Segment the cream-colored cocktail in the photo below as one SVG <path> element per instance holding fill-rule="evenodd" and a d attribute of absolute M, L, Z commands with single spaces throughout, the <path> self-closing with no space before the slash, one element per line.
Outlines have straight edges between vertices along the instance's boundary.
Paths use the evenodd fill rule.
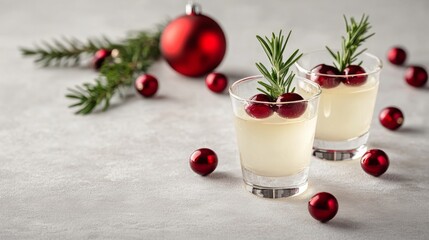
<path fill-rule="evenodd" d="M 285 119 L 275 114 L 268 118 L 261 120 L 252 118 L 244 112 L 235 117 L 235 123 L 238 145 L 242 167 L 253 173 L 261 176 L 274 177 L 280 177 L 297 174 L 308 168 L 310 161 L 316 123 L 316 116 L 309 117 L 310 111 L 308 110 L 302 117 L 295 119 Z"/>
<path fill-rule="evenodd" d="M 318 117 L 318 121 L 316 131 L 316 138 L 331 141 L 346 141 L 363 135 L 367 133 L 370 127 L 376 99 L 379 84 L 378 80 L 374 76 L 370 76 L 364 85 L 352 87 L 341 84 L 335 88 L 323 89 L 320 99 L 320 103 Z"/>

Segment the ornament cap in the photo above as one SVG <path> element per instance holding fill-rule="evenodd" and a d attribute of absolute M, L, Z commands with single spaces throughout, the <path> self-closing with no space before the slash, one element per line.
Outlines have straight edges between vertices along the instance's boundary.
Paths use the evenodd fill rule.
<path fill-rule="evenodd" d="M 186 14 L 189 15 L 200 15 L 201 13 L 201 5 L 197 3 L 195 3 L 191 1 L 190 0 L 186 6 Z"/>

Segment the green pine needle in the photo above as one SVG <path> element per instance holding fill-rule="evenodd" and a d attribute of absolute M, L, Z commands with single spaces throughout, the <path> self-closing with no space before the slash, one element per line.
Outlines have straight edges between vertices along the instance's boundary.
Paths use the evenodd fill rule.
<path fill-rule="evenodd" d="M 283 57 L 291 32 L 291 30 L 286 38 L 286 40 L 281 30 L 277 36 L 273 32 L 270 40 L 268 37 L 263 38 L 258 35 L 256 37 L 260 43 L 269 60 L 271 64 L 271 72 L 260 62 L 256 63 L 256 66 L 263 76 L 267 79 L 269 84 L 261 81 L 257 82 L 261 85 L 261 88 L 256 88 L 261 92 L 269 96 L 274 100 L 279 96 L 286 92 L 292 92 L 295 90 L 289 88 L 294 78 L 295 74 L 289 71 L 289 68 L 303 55 L 301 54 L 298 55 L 299 49 L 295 50 L 292 55 L 287 58 L 285 61 Z"/>
<path fill-rule="evenodd" d="M 90 56 L 100 49 L 117 50 L 118 56 L 114 58 L 109 56 L 104 62 L 100 70 L 99 76 L 91 83 L 85 83 L 80 86 L 68 89 L 67 97 L 75 102 L 68 107 L 73 108 L 77 108 L 76 114 L 88 114 L 92 112 L 99 106 L 101 106 L 101 111 L 105 111 L 109 108 L 112 97 L 117 94 L 119 88 L 132 86 L 135 77 L 148 69 L 155 60 L 159 58 L 160 54 L 159 43 L 163 26 L 160 26 L 157 32 L 153 32 L 143 31 L 134 33 L 130 35 L 123 41 L 116 43 L 103 36 L 102 38 L 88 40 L 84 42 L 71 38 L 54 39 L 52 43 L 42 42 L 43 47 L 37 46 L 33 49 L 29 48 L 22 48 L 20 49 L 23 56 L 28 56 L 35 57 L 35 62 L 47 66 L 57 65 L 60 66 L 74 65 L 79 64 L 83 56 Z"/>
<path fill-rule="evenodd" d="M 342 38 L 341 50 L 336 52 L 332 51 L 327 45 L 326 48 L 335 60 L 334 64 L 337 69 L 341 72 L 348 66 L 355 62 L 357 59 L 357 57 L 367 50 L 366 48 L 356 52 L 363 42 L 374 35 L 376 33 L 367 34 L 371 27 L 371 26 L 368 20 L 370 16 L 363 15 L 358 23 L 352 16 L 349 22 L 344 14 L 343 16 L 345 21 L 347 36 Z M 361 62 L 357 65 L 359 65 L 363 62 Z"/>

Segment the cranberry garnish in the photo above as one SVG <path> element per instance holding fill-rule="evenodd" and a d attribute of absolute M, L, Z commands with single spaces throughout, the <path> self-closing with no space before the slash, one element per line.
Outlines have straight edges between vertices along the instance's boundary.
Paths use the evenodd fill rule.
<path fill-rule="evenodd" d="M 322 88 L 333 88 L 337 86 L 341 83 L 341 78 L 337 77 L 329 76 L 318 75 L 320 74 L 333 75 L 338 75 L 342 74 L 338 71 L 338 69 L 332 66 L 324 64 L 319 64 L 312 69 L 310 74 L 311 80 L 312 80 L 319 84 Z"/>
<path fill-rule="evenodd" d="M 424 86 L 428 79 L 428 75 L 426 71 L 423 67 L 417 66 L 411 66 L 407 68 L 405 75 L 405 79 L 408 84 L 415 87 L 420 87 Z"/>
<path fill-rule="evenodd" d="M 272 115 L 273 113 L 273 106 L 268 104 L 262 103 L 257 103 L 251 102 L 246 105 L 245 109 L 248 115 L 255 118 L 261 119 L 266 118 Z M 268 102 L 272 102 L 271 98 L 268 96 L 264 94 L 258 94 L 249 99 L 255 101 Z"/>
<path fill-rule="evenodd" d="M 387 107 L 382 110 L 379 115 L 379 120 L 382 125 L 387 128 L 391 130 L 395 130 L 399 128 L 403 123 L 404 122 L 404 118 L 403 114 L 400 109 L 399 109 L 395 107 Z"/>
<path fill-rule="evenodd" d="M 397 65 L 401 65 L 405 62 L 406 58 L 406 54 L 405 50 L 399 47 L 393 47 L 395 48 L 391 48 L 388 53 L 388 59 L 392 64 Z"/>
<path fill-rule="evenodd" d="M 298 94 L 296 93 L 284 93 L 278 97 L 276 102 L 279 103 L 286 103 L 288 104 L 277 104 L 277 110 L 276 110 L 279 115 L 284 118 L 296 118 L 300 116 L 305 112 L 308 103 L 304 102 L 289 103 L 287 102 L 299 101 L 304 99 Z"/>
<path fill-rule="evenodd" d="M 354 86 L 358 86 L 362 85 L 366 82 L 367 78 L 367 75 L 361 75 L 357 76 L 345 76 L 347 77 L 343 78 L 343 82 L 345 85 Z M 357 65 L 349 65 L 344 69 L 343 74 L 346 75 L 364 74 L 366 73 L 364 69 L 361 66 Z"/>
<path fill-rule="evenodd" d="M 377 149 L 373 149 L 368 151 L 362 156 L 361 161 L 361 166 L 365 172 L 376 177 L 377 177 L 383 174 L 388 169 L 389 165 L 389 160 L 387 155 L 384 151 Z"/>
<path fill-rule="evenodd" d="M 196 149 L 191 155 L 190 158 L 190 166 L 193 171 L 198 174 L 205 176 L 211 173 L 216 169 L 218 162 L 218 161 L 216 153 L 212 150 L 207 148 Z"/>
<path fill-rule="evenodd" d="M 135 87 L 138 92 L 139 93 L 143 96 L 146 97 L 150 97 L 154 95 L 157 92 L 158 88 L 158 83 L 157 79 L 153 76 L 148 74 L 143 74 L 136 79 L 135 83 Z"/>
<path fill-rule="evenodd" d="M 308 210 L 311 216 L 317 220 L 321 221 L 322 223 L 326 222 L 330 220 L 337 214 L 338 210 L 338 202 L 336 198 L 331 194 L 326 192 L 320 192 L 316 194 L 309 200 L 308 205 Z"/>

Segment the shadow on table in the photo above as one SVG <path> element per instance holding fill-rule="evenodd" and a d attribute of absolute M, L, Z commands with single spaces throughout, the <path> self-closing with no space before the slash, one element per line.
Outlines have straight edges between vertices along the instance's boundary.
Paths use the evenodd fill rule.
<path fill-rule="evenodd" d="M 357 230 L 362 227 L 360 223 L 347 218 L 337 217 L 335 217 L 335 218 L 324 224 L 328 227 L 340 229 L 351 230 Z"/>
<path fill-rule="evenodd" d="M 414 180 L 411 178 L 405 176 L 407 175 L 401 174 L 387 172 L 380 176 L 379 178 L 384 181 L 395 182 L 400 182 L 402 183 L 411 182 Z"/>
<path fill-rule="evenodd" d="M 421 128 L 413 127 L 409 126 L 405 126 L 401 128 L 400 128 L 397 130 L 395 130 L 399 133 L 407 134 L 412 135 L 422 135 L 426 132 Z"/>
<path fill-rule="evenodd" d="M 216 172 L 214 172 L 207 176 L 207 178 L 215 180 L 217 180 L 232 183 L 236 183 L 241 184 L 242 182 L 241 177 L 237 176 L 234 175 L 228 172 L 214 171 Z"/>

